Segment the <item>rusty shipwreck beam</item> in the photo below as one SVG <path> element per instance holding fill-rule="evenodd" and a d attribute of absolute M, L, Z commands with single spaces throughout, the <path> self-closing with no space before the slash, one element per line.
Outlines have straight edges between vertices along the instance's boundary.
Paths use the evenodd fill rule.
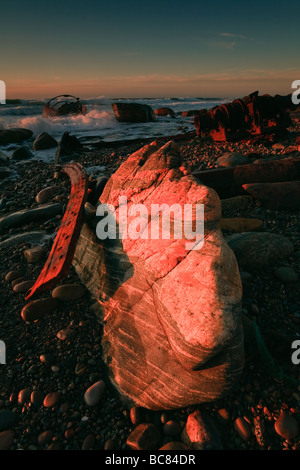
<path fill-rule="evenodd" d="M 61 171 L 69 176 L 71 183 L 71 191 L 67 207 L 53 245 L 47 260 L 38 278 L 32 288 L 27 291 L 25 298 L 27 300 L 34 295 L 48 290 L 68 274 L 72 262 L 77 240 L 79 236 L 82 224 L 84 205 L 87 199 L 88 193 L 88 179 L 82 166 L 77 163 L 70 163 L 62 167 Z"/>
<path fill-rule="evenodd" d="M 300 180 L 300 158 L 289 158 L 287 159 L 275 160 L 253 164 L 240 165 L 235 167 L 225 168 L 218 168 L 210 170 L 194 170 L 193 175 L 200 180 L 207 186 L 213 188 L 218 194 L 220 198 L 233 197 L 231 196 L 246 194 L 243 185 L 253 183 L 262 183 L 267 182 L 269 183 Z"/>

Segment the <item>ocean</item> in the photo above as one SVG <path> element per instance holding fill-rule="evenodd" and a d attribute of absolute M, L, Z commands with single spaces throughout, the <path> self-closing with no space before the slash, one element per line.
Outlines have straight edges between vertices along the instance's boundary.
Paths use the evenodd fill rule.
<path fill-rule="evenodd" d="M 175 135 L 195 130 L 193 116 L 182 117 L 181 112 L 186 111 L 204 109 L 209 109 L 222 103 L 232 101 L 232 98 L 187 98 L 183 97 L 165 98 L 123 98 L 109 99 L 105 97 L 82 99 L 82 103 L 86 105 L 87 109 L 86 115 L 72 115 L 52 118 L 42 117 L 43 108 L 48 100 L 18 100 L 14 103 L 8 103 L 0 106 L 0 129 L 23 128 L 30 129 L 35 137 L 42 132 L 47 132 L 59 141 L 64 132 L 67 131 L 78 138 L 89 137 L 97 138 L 107 142 L 161 137 L 169 135 Z M 175 113 L 175 118 L 158 116 L 155 122 L 143 123 L 121 123 L 117 121 L 112 108 L 112 102 L 133 102 L 150 105 L 154 110 L 160 107 L 170 107 Z M 53 158 L 53 150 L 33 152 L 36 157 L 48 160 Z M 4 154 L 9 155 L 12 145 L 0 147 L 0 149 Z"/>

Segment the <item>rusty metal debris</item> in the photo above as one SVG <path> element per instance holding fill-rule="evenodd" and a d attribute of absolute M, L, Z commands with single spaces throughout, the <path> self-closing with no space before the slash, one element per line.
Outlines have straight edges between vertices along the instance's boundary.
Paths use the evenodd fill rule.
<path fill-rule="evenodd" d="M 259 135 L 286 130 L 290 123 L 290 119 L 288 111 L 297 108 L 292 102 L 291 95 L 284 96 L 278 95 L 274 96 L 266 95 L 259 96 L 257 91 L 241 99 L 237 99 L 229 103 L 225 103 L 208 110 L 203 110 L 193 117 L 198 137 L 208 131 L 214 141 L 225 141 L 242 138 L 252 135 Z"/>
<path fill-rule="evenodd" d="M 88 196 L 88 180 L 83 168 L 79 163 L 71 163 L 63 166 L 61 171 L 69 176 L 71 183 L 71 191 L 69 200 L 66 211 L 64 215 L 53 245 L 47 260 L 38 278 L 33 286 L 26 294 L 25 299 L 27 300 L 34 295 L 48 290 L 52 287 L 60 280 L 67 275 L 71 265 L 74 253 L 76 247 L 76 243 L 80 233 L 82 223 L 84 206 Z"/>

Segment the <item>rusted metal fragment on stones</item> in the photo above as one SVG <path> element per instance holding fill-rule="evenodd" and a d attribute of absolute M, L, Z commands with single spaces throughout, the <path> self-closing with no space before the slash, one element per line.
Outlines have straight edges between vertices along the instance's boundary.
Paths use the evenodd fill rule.
<path fill-rule="evenodd" d="M 79 163 L 73 163 L 62 166 L 62 172 L 69 176 L 71 183 L 71 191 L 68 205 L 50 253 L 46 262 L 37 280 L 31 289 L 26 293 L 26 300 L 30 298 L 34 295 L 48 290 L 52 287 L 61 279 L 67 275 L 71 265 L 74 253 L 76 247 L 76 243 L 80 233 L 82 222 L 84 205 L 87 199 L 88 193 L 88 181 L 83 168 Z"/>
<path fill-rule="evenodd" d="M 246 137 L 250 135 L 259 135 L 286 130 L 290 123 L 288 111 L 296 109 L 296 105 L 292 102 L 291 95 L 284 96 L 276 95 L 273 97 L 269 95 L 265 95 L 259 96 L 257 91 L 241 99 L 237 99 L 229 103 L 225 103 L 221 105 L 195 115 L 194 122 L 199 137 L 207 130 L 214 141 L 224 141 L 238 139 Z"/>

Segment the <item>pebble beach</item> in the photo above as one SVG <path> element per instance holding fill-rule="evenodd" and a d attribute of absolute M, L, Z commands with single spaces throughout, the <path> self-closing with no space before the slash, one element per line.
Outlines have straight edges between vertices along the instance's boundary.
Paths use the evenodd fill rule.
<path fill-rule="evenodd" d="M 38 208 L 40 201 L 52 204 L 52 211 L 48 213 L 42 211 L 32 220 L 16 224 L 0 235 L 0 338 L 6 345 L 6 363 L 0 365 L 0 450 L 105 450 L 121 451 L 134 449 L 190 451 L 185 434 L 187 420 L 198 414 L 205 440 L 197 449 L 230 450 L 300 450 L 300 366 L 292 362 L 292 343 L 299 338 L 300 312 L 299 280 L 300 236 L 299 211 L 276 210 L 268 209 L 252 198 L 243 205 L 223 204 L 223 218 L 258 218 L 262 223 L 260 231 L 282 235 L 294 248 L 284 259 L 280 257 L 255 270 L 240 269 L 243 286 L 243 302 L 242 309 L 245 337 L 245 366 L 241 379 L 223 401 L 174 410 L 152 411 L 140 408 L 127 408 L 111 384 L 102 357 L 102 328 L 94 309 L 95 300 L 81 284 L 74 269 L 56 287 L 40 296 L 45 303 L 38 305 L 42 316 L 35 322 L 25 321 L 21 313 L 26 304 L 25 293 L 34 283 L 42 269 L 49 253 L 68 201 L 70 186 L 68 178 L 59 178 L 54 165 L 55 149 L 52 162 L 33 160 L 12 161 L 0 167 L 0 218 L 21 210 Z M 238 142 L 213 143 L 210 139 L 188 134 L 175 139 L 185 163 L 192 171 L 216 168 L 218 159 L 225 155 L 242 154 L 248 163 L 298 157 L 300 153 L 300 112 L 291 112 L 292 122 L 289 132 L 274 139 L 255 138 Z M 129 156 L 150 141 L 141 139 L 135 141 L 103 143 L 96 148 L 88 147 L 75 159 L 86 169 L 91 179 L 103 176 L 110 177 Z M 40 195 L 45 188 L 53 188 L 46 194 Z M 257 329 L 263 342 L 263 348 L 257 337 Z M 232 231 L 224 229 L 224 236 L 230 235 Z M 171 139 L 163 137 L 160 142 L 164 143 Z"/>

